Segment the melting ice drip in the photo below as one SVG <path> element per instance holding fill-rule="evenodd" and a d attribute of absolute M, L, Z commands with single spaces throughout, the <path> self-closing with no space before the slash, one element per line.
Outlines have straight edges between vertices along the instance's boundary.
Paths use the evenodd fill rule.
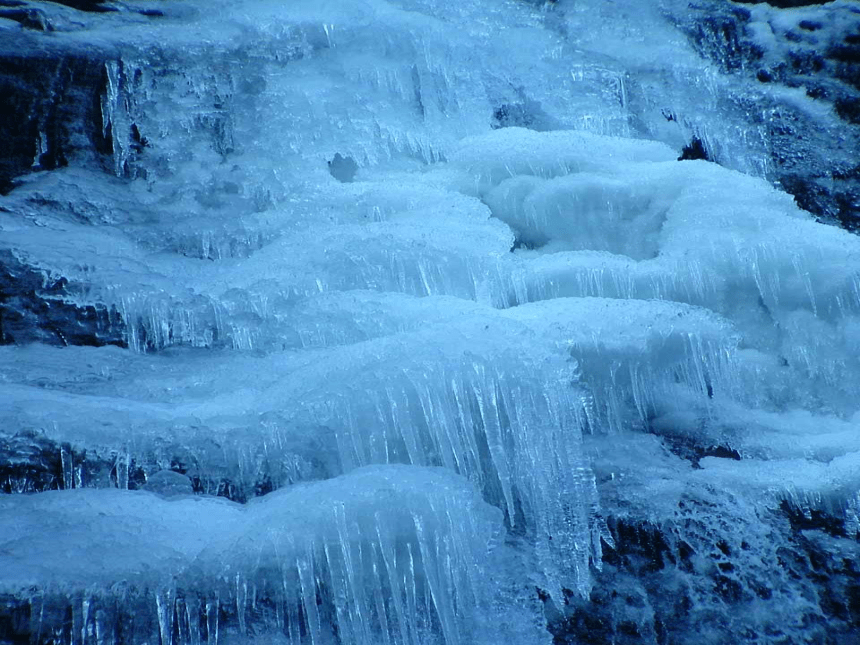
<path fill-rule="evenodd" d="M 591 459 L 601 462 L 600 474 L 635 470 L 624 450 L 642 430 L 732 445 L 768 467 L 701 461 L 722 486 L 754 490 L 761 505 L 793 495 L 803 503 L 854 504 L 857 403 L 860 398 L 860 244 L 855 236 L 819 224 L 762 181 L 703 162 L 681 162 L 665 143 L 630 138 L 636 110 L 622 65 L 571 48 L 562 19 L 523 3 L 378 2 L 344 3 L 237 3 L 222 26 L 180 16 L 124 35 L 128 53 L 108 66 L 109 90 L 101 107 L 112 128 L 116 180 L 79 167 L 37 177 L 7 197 L 3 241 L 21 261 L 69 282 L 64 299 L 119 312 L 128 348 L 3 347 L 0 416 L 4 427 L 29 432 L 114 464 L 112 476 L 65 461 L 62 490 L 0 499 L 0 591 L 17 601 L 21 629 L 33 642 L 194 644 L 260 639 L 297 644 L 549 643 L 535 585 L 560 604 L 567 590 L 587 596 L 607 536 Z M 630 502 L 656 514 L 661 504 L 643 487 L 630 486 Z M 133 126 L 149 147 L 134 154 L 120 134 Z M 210 31 L 201 42 L 179 30 L 190 23 Z M 234 501 L 220 500 L 213 495 L 225 481 Z M 821 436 L 843 437 L 824 455 Z M 149 44 L 161 40 L 174 48 L 154 55 Z M 330 170 L 335 155 L 352 169 Z M 826 485 L 818 476 L 832 459 Z"/>

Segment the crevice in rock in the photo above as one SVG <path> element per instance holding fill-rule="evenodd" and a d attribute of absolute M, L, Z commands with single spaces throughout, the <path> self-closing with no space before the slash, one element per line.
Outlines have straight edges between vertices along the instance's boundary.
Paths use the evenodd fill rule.
<path fill-rule="evenodd" d="M 57 346 L 80 345 L 96 347 L 110 345 L 126 347 L 125 326 L 120 314 L 114 309 L 95 305 L 76 305 L 69 301 L 68 282 L 65 278 L 51 279 L 38 269 L 26 265 L 13 256 L 11 252 L 0 250 L 0 345 L 39 342 Z"/>

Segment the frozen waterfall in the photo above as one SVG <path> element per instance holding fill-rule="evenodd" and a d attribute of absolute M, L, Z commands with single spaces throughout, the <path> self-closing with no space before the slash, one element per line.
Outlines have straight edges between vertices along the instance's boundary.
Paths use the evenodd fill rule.
<path fill-rule="evenodd" d="M 860 608 L 860 237 L 817 220 L 776 188 L 768 121 L 749 106 L 789 105 L 825 129 L 840 127 L 840 115 L 813 98 L 756 81 L 705 59 L 689 39 L 694 11 L 686 2 L 479 0 L 131 0 L 113 3 L 0 2 L 1 59 L 42 69 L 49 105 L 64 105 L 63 129 L 35 118 L 30 164 L 0 200 L 0 490 L 0 642 L 62 645 L 187 645 L 247 643 L 306 645 L 529 645 L 578 642 L 589 629 L 595 643 L 847 642 Z M 860 21 L 849 1 L 791 10 L 756 7 L 750 32 L 772 58 L 780 54 L 761 27 L 789 30 L 804 19 L 828 34 Z M 678 160 L 693 136 L 716 161 Z"/>

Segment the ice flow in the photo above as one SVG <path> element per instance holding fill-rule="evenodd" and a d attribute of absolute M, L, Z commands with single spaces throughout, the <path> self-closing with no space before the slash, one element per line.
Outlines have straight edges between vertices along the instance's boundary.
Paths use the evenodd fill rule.
<path fill-rule="evenodd" d="M 93 46 L 104 54 L 107 84 L 98 109 L 112 160 L 107 170 L 84 156 L 60 170 L 33 174 L 1 201 L 3 258 L 67 319 L 41 340 L 0 346 L 0 445 L 6 464 L 0 508 L 0 588 L 21 633 L 33 643 L 190 645 L 243 642 L 333 645 L 552 643 L 546 624 L 570 597 L 589 597 L 605 549 L 614 547 L 605 517 L 636 511 L 656 521 L 677 521 L 670 492 L 647 479 L 673 440 L 732 448 L 743 460 L 705 458 L 673 484 L 694 491 L 730 490 L 758 510 L 789 503 L 855 518 L 860 480 L 860 240 L 816 221 L 765 181 L 754 130 L 736 140 L 737 115 L 729 110 L 712 123 L 725 164 L 678 160 L 678 134 L 657 126 L 661 100 L 680 111 L 727 90 L 733 81 L 708 68 L 682 43 L 658 44 L 676 28 L 649 8 L 596 27 L 606 39 L 575 35 L 589 1 L 567 11 L 528 2 L 396 0 L 201 3 L 159 3 L 162 19 L 141 22 L 101 13 L 58 30 L 55 38 L 72 52 Z M 645 65 L 659 47 L 674 47 L 672 74 Z M 92 330 L 85 344 L 67 330 Z"/>

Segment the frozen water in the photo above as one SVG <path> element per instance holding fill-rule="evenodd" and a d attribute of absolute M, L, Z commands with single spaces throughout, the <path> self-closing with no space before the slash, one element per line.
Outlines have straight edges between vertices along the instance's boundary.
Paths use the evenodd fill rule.
<path fill-rule="evenodd" d="M 464 481 L 443 470 L 389 467 L 360 470 L 349 476 L 278 492 L 245 507 L 223 500 L 184 496 L 167 501 L 151 493 L 85 490 L 2 499 L 2 591 L 9 594 L 38 585 L 42 592 L 30 600 L 32 628 L 36 633 L 61 628 L 64 612 L 73 614 L 72 643 L 120 642 L 127 638 L 158 638 L 165 643 L 192 643 L 218 639 L 220 613 L 236 612 L 240 631 L 284 633 L 291 642 L 334 643 L 496 643 L 505 638 L 528 644 L 548 641 L 530 615 L 536 602 L 507 589 L 509 576 L 526 574 L 517 570 L 517 558 L 502 542 L 501 513 L 481 500 Z M 62 547 L 57 548 L 56 533 L 62 533 Z"/>
<path fill-rule="evenodd" d="M 600 528 L 590 511 L 595 503 L 593 485 L 578 453 L 583 393 L 575 388 L 576 375 L 550 336 L 473 309 L 461 319 L 330 350 L 277 353 L 264 358 L 224 355 L 187 360 L 177 371 L 175 361 L 140 357 L 133 373 L 110 386 L 115 396 L 103 396 L 86 383 L 70 392 L 57 382 L 47 398 L 34 385 L 5 386 L 6 420 L 21 427 L 43 428 L 50 439 L 100 450 L 108 459 L 131 458 L 151 471 L 169 464 L 178 444 L 200 479 L 217 482 L 220 475 L 249 490 L 265 478 L 280 486 L 296 480 L 335 475 L 367 464 L 394 463 L 442 466 L 469 477 L 491 502 L 504 509 L 509 526 L 518 530 L 530 527 L 530 539 L 543 546 L 540 569 L 551 581 L 568 568 L 577 584 L 587 584 L 589 559 L 600 554 L 587 545 L 569 550 L 569 542 Z M 104 364 L 94 355 L 94 371 L 110 374 L 114 350 L 107 350 Z M 581 500 L 582 506 L 567 507 L 568 496 Z M 44 361 L 41 351 L 30 358 Z M 34 395 L 43 404 L 33 406 Z M 410 310 L 399 306 L 401 316 Z"/>
<path fill-rule="evenodd" d="M 158 3 L 161 19 L 50 9 L 55 46 L 103 56 L 105 85 L 98 107 L 108 172 L 83 151 L 60 170 L 33 173 L 0 201 L 2 261 L 11 267 L 5 306 L 20 321 L 0 354 L 0 487 L 13 494 L 0 498 L 0 594 L 27 616 L 25 633 L 36 642 L 193 645 L 254 640 L 300 644 L 547 643 L 546 624 L 573 598 L 588 598 L 612 540 L 606 515 L 665 526 L 674 550 L 724 542 L 742 557 L 746 573 L 787 585 L 779 616 L 788 626 L 810 603 L 785 572 L 768 571 L 780 548 L 769 515 L 783 504 L 857 523 L 860 451 L 860 239 L 818 222 L 768 183 L 761 131 L 731 102 L 748 88 L 700 59 L 676 29 L 680 1 L 621 9 L 613 4 L 411 0 L 204 2 Z M 692 133 L 703 138 L 719 164 L 676 159 Z M 699 618 L 712 606 L 701 581 L 692 583 Z"/>

